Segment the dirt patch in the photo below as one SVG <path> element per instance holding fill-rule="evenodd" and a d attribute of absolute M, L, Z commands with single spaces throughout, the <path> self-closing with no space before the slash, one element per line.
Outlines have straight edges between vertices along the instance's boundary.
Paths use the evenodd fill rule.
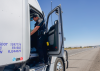
<path fill-rule="evenodd" d="M 100 49 L 99 47 L 99 51 L 96 57 L 89 70 L 90 71 L 100 71 Z"/>
<path fill-rule="evenodd" d="M 83 48 L 66 48 L 63 50 L 68 50 L 79 49 L 85 49 Z"/>
<path fill-rule="evenodd" d="M 64 48 L 64 50 L 68 50 L 79 49 L 86 49 L 84 48 Z M 92 47 L 88 47 L 86 48 L 90 48 Z"/>

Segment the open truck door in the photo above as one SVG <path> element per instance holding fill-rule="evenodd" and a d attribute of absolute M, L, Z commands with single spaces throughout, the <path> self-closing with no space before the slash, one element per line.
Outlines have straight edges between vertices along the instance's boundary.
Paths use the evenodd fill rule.
<path fill-rule="evenodd" d="M 49 50 L 48 54 L 50 55 L 54 55 L 59 56 L 59 57 L 63 55 L 64 49 L 63 35 L 63 27 L 62 18 L 62 14 L 61 5 L 60 5 L 55 8 L 48 14 L 46 24 L 47 31 L 48 37 L 48 44 L 49 42 L 48 48 L 48 52 Z M 50 19 L 50 16 L 52 16 L 53 12 L 56 16 L 57 14 L 57 20 L 56 18 L 53 22 L 55 23 L 51 26 L 50 27 L 49 29 L 48 26 L 50 23 L 49 22 L 51 21 L 52 24 L 52 21 Z M 53 18 L 55 18 L 54 16 Z"/>

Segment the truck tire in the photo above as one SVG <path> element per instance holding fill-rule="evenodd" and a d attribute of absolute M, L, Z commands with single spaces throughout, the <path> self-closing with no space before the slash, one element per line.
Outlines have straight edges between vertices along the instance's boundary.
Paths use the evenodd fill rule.
<path fill-rule="evenodd" d="M 57 58 L 54 66 L 54 71 L 64 71 L 64 66 L 63 62 L 61 58 Z"/>

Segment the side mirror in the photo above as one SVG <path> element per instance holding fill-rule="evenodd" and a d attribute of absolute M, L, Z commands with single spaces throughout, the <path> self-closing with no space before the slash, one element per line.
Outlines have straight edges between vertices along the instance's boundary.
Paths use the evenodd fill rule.
<path fill-rule="evenodd" d="M 58 8 L 55 12 L 58 16 L 59 15 Z"/>

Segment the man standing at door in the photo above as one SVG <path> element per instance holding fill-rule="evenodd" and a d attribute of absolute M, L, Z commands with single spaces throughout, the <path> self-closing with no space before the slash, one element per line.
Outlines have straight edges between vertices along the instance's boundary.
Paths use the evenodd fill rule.
<path fill-rule="evenodd" d="M 45 47 L 46 46 L 43 46 L 46 41 L 47 38 L 46 37 L 44 31 L 45 33 L 45 27 L 44 20 L 40 18 L 38 14 L 34 14 L 33 16 L 33 20 L 37 23 L 35 23 L 35 27 L 32 31 L 30 35 L 34 37 L 33 38 L 37 39 L 35 40 L 36 42 L 36 47 L 37 51 L 39 54 L 39 64 L 43 64 L 44 63 L 44 59 L 46 64 L 48 60 L 46 59 L 48 59 L 47 55 L 47 51 Z M 33 44 L 35 43 L 30 43 Z"/>

